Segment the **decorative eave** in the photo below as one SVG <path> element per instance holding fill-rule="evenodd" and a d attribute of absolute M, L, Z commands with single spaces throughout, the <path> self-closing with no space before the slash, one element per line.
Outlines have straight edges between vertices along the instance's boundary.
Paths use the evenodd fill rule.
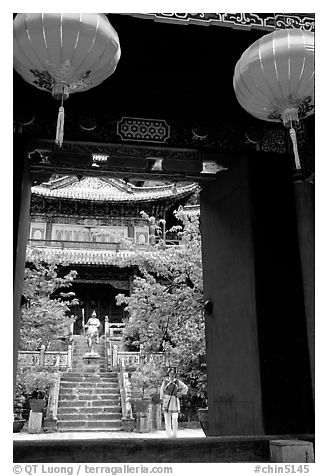
<path fill-rule="evenodd" d="M 211 25 L 249 30 L 251 28 L 268 31 L 278 29 L 283 29 L 290 28 L 301 29 L 309 31 L 314 31 L 315 25 L 314 13 L 141 13 L 130 13 L 129 15 L 140 18 L 147 19 L 152 19 L 159 22 L 180 24 L 181 25 L 200 25 L 207 26 Z"/>
<path fill-rule="evenodd" d="M 34 253 L 37 253 L 38 258 L 47 262 L 54 262 L 59 265 L 64 266 L 84 265 L 87 266 L 106 266 L 127 267 L 136 266 L 147 260 L 156 259 L 161 252 L 156 249 L 150 249 L 145 247 L 145 250 L 136 252 L 132 250 L 124 250 L 120 251 L 110 250 L 88 249 L 60 249 L 52 247 L 39 247 L 28 245 L 26 251 L 26 260 L 27 262 L 31 261 Z M 184 247 L 180 246 L 181 250 Z"/>
<path fill-rule="evenodd" d="M 98 177 L 85 177 L 80 180 L 76 177 L 64 177 L 57 179 L 32 187 L 32 195 L 57 199 L 80 200 L 84 200 L 100 202 L 123 203 L 144 202 L 164 200 L 174 201 L 192 194 L 197 190 L 198 185 L 194 183 L 186 185 L 164 185 L 149 187 L 137 187 L 133 184 L 125 183 L 123 180 Z"/>

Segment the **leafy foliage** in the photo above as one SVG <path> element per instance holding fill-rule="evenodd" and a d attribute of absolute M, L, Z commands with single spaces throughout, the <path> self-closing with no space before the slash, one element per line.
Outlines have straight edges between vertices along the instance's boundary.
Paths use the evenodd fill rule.
<path fill-rule="evenodd" d="M 46 397 L 51 386 L 55 382 L 56 376 L 52 371 L 43 369 L 43 368 L 36 367 L 31 369 L 20 369 L 17 374 L 16 392 L 16 396 L 23 396 L 27 398 L 42 398 Z"/>
<path fill-rule="evenodd" d="M 118 306 L 124 304 L 130 316 L 124 331 L 125 341 L 135 349 L 142 343 L 146 352 L 153 352 L 164 351 L 169 353 L 182 379 L 184 379 L 190 390 L 189 395 L 192 399 L 206 400 L 205 327 L 204 327 L 201 243 L 198 215 L 187 215 L 181 208 L 175 212 L 176 218 L 182 223 L 170 230 L 179 234 L 181 238 L 181 246 L 168 246 L 162 241 L 153 246 L 154 252 L 140 252 L 136 247 L 135 252 L 138 257 L 139 274 L 135 278 L 133 284 L 133 290 L 130 296 L 125 296 L 121 294 L 116 297 Z"/>
<path fill-rule="evenodd" d="M 29 257 L 29 265 L 25 269 L 25 278 L 23 294 L 26 302 L 22 309 L 22 316 L 20 346 L 20 350 L 32 350 L 38 348 L 43 344 L 47 348 L 53 338 L 59 335 L 67 335 L 71 319 L 66 314 L 70 307 L 78 303 L 73 292 L 63 293 L 62 289 L 70 287 L 77 274 L 76 271 L 71 271 L 63 277 L 58 276 L 58 267 L 56 263 L 46 263 L 42 262 L 39 251 L 34 250 Z"/>
<path fill-rule="evenodd" d="M 149 362 L 140 366 L 137 370 L 132 373 L 131 378 L 132 385 L 141 390 L 143 399 L 146 395 L 148 396 L 152 393 L 158 393 L 163 379 L 163 371 L 154 363 Z"/>

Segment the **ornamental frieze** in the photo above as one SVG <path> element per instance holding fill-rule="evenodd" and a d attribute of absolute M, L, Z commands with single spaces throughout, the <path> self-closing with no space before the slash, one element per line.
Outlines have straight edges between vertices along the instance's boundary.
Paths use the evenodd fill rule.
<path fill-rule="evenodd" d="M 52 367 L 56 365 L 58 362 L 60 367 L 64 367 L 68 365 L 68 357 L 67 353 L 46 352 L 44 358 L 44 365 L 47 366 Z"/>
<path fill-rule="evenodd" d="M 141 18 L 150 19 L 161 22 L 181 24 L 212 25 L 242 29 L 249 29 L 253 28 L 263 30 L 283 29 L 290 28 L 300 29 L 314 32 L 315 28 L 315 24 L 314 13 L 301 14 L 297 13 L 148 13 L 142 14 L 134 13 L 129 15 Z"/>
<path fill-rule="evenodd" d="M 40 365 L 40 352 L 24 351 L 26 352 L 19 352 L 18 358 L 19 364 L 22 367 L 36 366 Z"/>
<path fill-rule="evenodd" d="M 117 133 L 122 141 L 138 141 L 160 143 L 165 143 L 170 137 L 170 127 L 164 119 L 149 119 L 130 117 L 122 117 L 120 121 L 117 122 Z"/>

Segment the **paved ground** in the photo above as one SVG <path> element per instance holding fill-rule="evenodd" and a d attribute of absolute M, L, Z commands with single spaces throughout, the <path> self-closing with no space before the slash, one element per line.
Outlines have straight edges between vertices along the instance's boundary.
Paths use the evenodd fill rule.
<path fill-rule="evenodd" d="M 143 439 L 148 438 L 166 438 L 166 434 L 165 431 L 159 431 L 146 433 L 126 432 L 117 431 L 113 432 L 62 432 L 34 434 L 30 434 L 22 430 L 20 433 L 13 433 L 13 440 L 43 440 L 47 439 L 51 440 L 70 439 L 94 439 L 113 438 L 117 439 L 128 438 L 128 439 L 135 438 Z M 201 429 L 186 429 L 182 428 L 178 430 L 178 438 L 194 438 L 205 437 L 205 435 Z"/>

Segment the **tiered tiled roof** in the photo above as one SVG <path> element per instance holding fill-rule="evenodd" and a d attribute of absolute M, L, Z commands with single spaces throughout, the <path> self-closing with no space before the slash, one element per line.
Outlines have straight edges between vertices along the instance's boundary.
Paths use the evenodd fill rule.
<path fill-rule="evenodd" d="M 138 187 L 132 184 L 127 183 L 119 179 L 89 177 L 85 177 L 80 180 L 74 177 L 63 177 L 32 187 L 32 193 L 36 195 L 53 198 L 77 200 L 89 200 L 93 201 L 118 202 L 153 201 L 164 199 L 174 201 L 177 199 L 182 198 L 191 194 L 197 190 L 197 184 L 179 185 L 163 185 L 147 187 Z"/>
<path fill-rule="evenodd" d="M 156 248 L 149 247 L 145 247 L 144 251 L 139 250 L 138 254 L 132 250 L 125 249 L 120 251 L 110 250 L 88 249 L 61 249 L 49 246 L 39 247 L 28 245 L 27 247 L 26 258 L 28 262 L 37 249 L 38 256 L 46 262 L 56 262 L 62 265 L 77 265 L 118 266 L 120 267 L 131 266 L 139 264 L 145 259 L 149 260 L 157 258 L 161 251 Z M 181 252 L 183 247 L 180 245 Z"/>

